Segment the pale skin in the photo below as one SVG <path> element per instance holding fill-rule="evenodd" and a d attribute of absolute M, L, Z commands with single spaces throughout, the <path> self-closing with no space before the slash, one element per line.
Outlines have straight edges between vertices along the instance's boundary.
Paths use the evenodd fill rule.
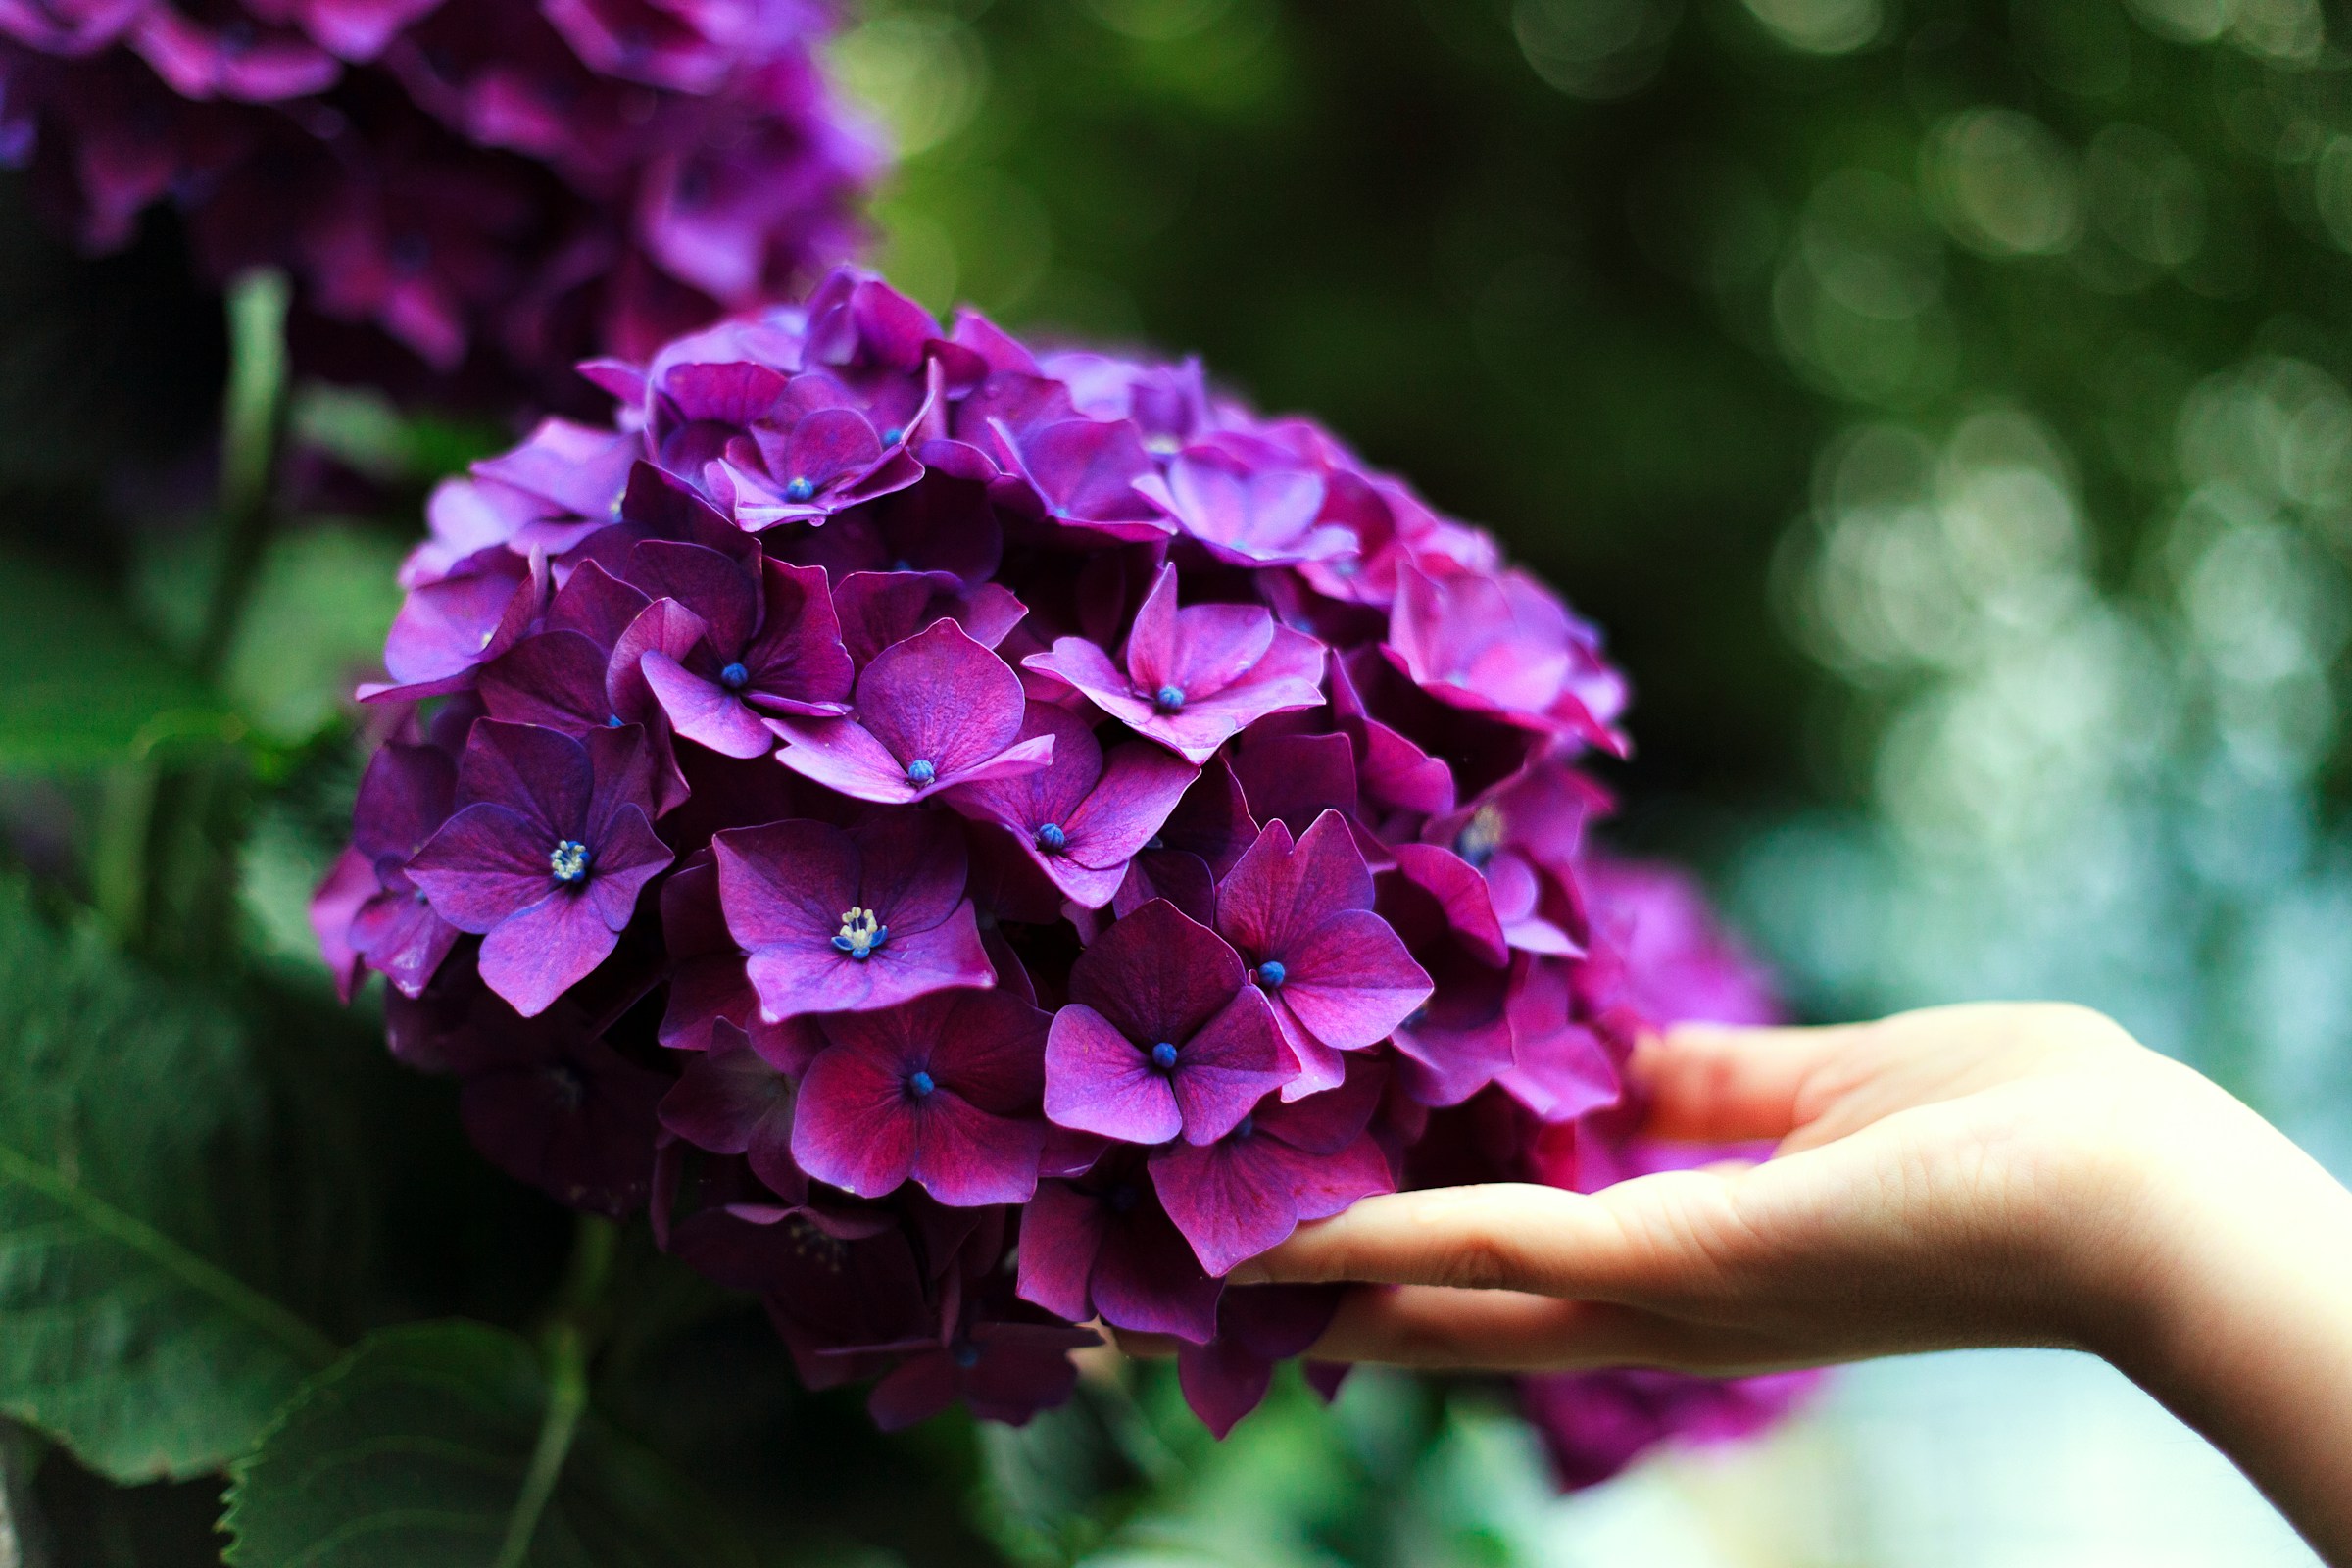
<path fill-rule="evenodd" d="M 2352 1195 L 2255 1113 L 2191 1070 L 2146 1050 L 2098 1013 L 2051 1004 L 1978 1004 L 1827 1029 L 1681 1028 L 1640 1046 L 1629 1070 L 1655 1100 L 1650 1131 L 1672 1140 L 1778 1142 L 1768 1162 L 1643 1176 L 1588 1196 L 1518 1184 L 1424 1191 L 1367 1200 L 1241 1268 L 1235 1281 L 1351 1281 L 1389 1287 L 1352 1292 L 1316 1354 L 1427 1367 L 1549 1370 L 1636 1364 L 1731 1375 L 1968 1346 L 2068 1346 L 2106 1357 L 2233 1457 L 2331 1565 L 2352 1568 Z"/>

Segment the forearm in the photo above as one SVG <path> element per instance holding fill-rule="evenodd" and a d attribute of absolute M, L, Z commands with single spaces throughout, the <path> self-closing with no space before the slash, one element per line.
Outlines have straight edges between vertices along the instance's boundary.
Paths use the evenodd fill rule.
<path fill-rule="evenodd" d="M 2352 1195 L 2280 1138 L 2278 1149 L 2219 1173 L 2202 1160 L 2178 1191 L 2180 1245 L 2151 1258 L 2164 1277 L 2147 1282 L 2152 1309 L 2135 1323 L 2127 1319 L 2109 1354 L 2125 1371 L 2233 1459 L 2330 1564 L 2352 1568 Z"/>

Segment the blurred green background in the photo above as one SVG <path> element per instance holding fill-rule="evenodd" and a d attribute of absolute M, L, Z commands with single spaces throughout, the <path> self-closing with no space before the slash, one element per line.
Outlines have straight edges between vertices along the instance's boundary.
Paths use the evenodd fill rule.
<path fill-rule="evenodd" d="M 934 307 L 968 300 L 1020 329 L 1200 352 L 1219 382 L 1269 410 L 1308 410 L 1452 514 L 1490 524 L 1605 629 L 1638 693 L 1616 843 L 1700 864 L 1812 1018 L 1986 995 L 2088 1001 L 2224 1080 L 2344 1173 L 2352 1170 L 2352 838 L 2344 831 L 2346 648 L 2352 625 L 2352 64 L 2343 18 L 2305 0 L 871 0 L 835 53 L 844 76 L 892 125 L 906 160 L 877 210 L 879 265 Z M 317 386 L 296 393 L 304 516 L 272 542 L 234 636 L 206 648 L 204 485 L 223 356 L 219 305 L 191 288 L 169 223 L 97 265 L 44 241 L 12 201 L 0 214 L 0 817 L 56 910 L 92 906 L 144 966 L 224 995 L 274 1072 L 271 1104 L 368 1103 L 343 1159 L 372 1284 L 311 1309 L 335 1329 L 448 1311 L 521 1322 L 562 1265 L 563 1226 L 460 1148 L 444 1091 L 382 1064 L 371 1018 L 333 1009 L 300 916 L 357 778 L 347 685 L 377 647 L 423 485 L 513 430 Z M 602 1397 L 795 1561 L 1685 1565 L 2253 1565 L 2311 1561 L 2225 1463 L 2099 1367 L 2055 1355 L 1944 1357 L 1848 1374 L 1810 1418 L 1753 1451 L 1672 1457 L 1563 1504 L 1495 1391 L 1362 1378 L 1331 1415 L 1292 1389 L 1216 1449 L 1177 1417 L 1161 1381 L 1096 1382 L 1079 1407 L 1014 1435 L 939 1423 L 898 1443 L 873 1438 L 849 1400 L 796 1397 L 760 1325 L 639 1257 L 649 1284 Z M 20 1441 L 9 1493 L 54 1562 L 201 1562 L 217 1483 L 118 1492 Z"/>

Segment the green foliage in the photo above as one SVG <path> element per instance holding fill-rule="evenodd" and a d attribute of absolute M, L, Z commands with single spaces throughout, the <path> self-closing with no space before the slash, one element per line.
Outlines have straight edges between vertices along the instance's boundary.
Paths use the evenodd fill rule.
<path fill-rule="evenodd" d="M 15 551 L 0 553 L 0 772 L 58 771 L 138 760 L 175 741 L 238 734 L 241 723 L 201 681 L 143 632 L 112 596 L 91 579 Z"/>
<path fill-rule="evenodd" d="M 232 1263 L 255 1250 L 270 1206 L 265 1110 L 236 1019 L 138 971 L 86 923 L 61 935 L 47 928 L 21 883 L 0 881 L 0 1410 L 57 1439 L 89 1465 L 120 1481 L 182 1477 L 217 1468 L 248 1446 L 307 1372 L 334 1355 L 332 1344 L 232 1272 Z"/>
<path fill-rule="evenodd" d="M 224 1558 L 239 1568 L 397 1568 L 427 1562 L 446 1568 L 716 1568 L 749 1561 L 741 1545 L 712 1521 L 709 1508 L 654 1459 L 585 1415 L 581 1368 L 559 1348 L 554 1377 L 523 1340 L 476 1323 L 452 1322 L 402 1327 L 374 1335 L 304 1388 L 253 1455 L 236 1465 L 222 1527 L 233 1539 Z"/>

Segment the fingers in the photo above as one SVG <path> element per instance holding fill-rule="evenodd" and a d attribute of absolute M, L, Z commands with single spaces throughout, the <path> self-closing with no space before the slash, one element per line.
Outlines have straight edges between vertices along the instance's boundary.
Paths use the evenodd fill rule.
<path fill-rule="evenodd" d="M 1738 1330 L 1679 1321 L 1616 1304 L 1561 1300 L 1510 1292 L 1409 1286 L 1352 1291 L 1311 1354 L 1312 1358 L 1434 1369 L 1528 1373 L 1580 1371 L 1614 1366 L 1650 1366 L 1716 1375 L 1740 1375 L 1810 1364 L 1822 1358 Z"/>
<path fill-rule="evenodd" d="M 1739 1176 L 1686 1170 L 1638 1178 L 1592 1196 L 1525 1183 L 1416 1191 L 1366 1199 L 1333 1219 L 1301 1227 L 1289 1241 L 1233 1272 L 1234 1283 L 1347 1281 L 1509 1291 L 1645 1304 L 1702 1297 L 1721 1285 L 1723 1257 L 1748 1240 L 1726 1194 Z"/>
<path fill-rule="evenodd" d="M 1789 1134 L 1804 1119 L 1803 1090 L 1826 1063 L 1851 1049 L 1858 1025 L 1824 1028 L 1751 1028 L 1687 1023 L 1639 1043 L 1629 1072 L 1653 1096 L 1648 1131 L 1662 1138 L 1696 1141 L 1777 1140 Z"/>

